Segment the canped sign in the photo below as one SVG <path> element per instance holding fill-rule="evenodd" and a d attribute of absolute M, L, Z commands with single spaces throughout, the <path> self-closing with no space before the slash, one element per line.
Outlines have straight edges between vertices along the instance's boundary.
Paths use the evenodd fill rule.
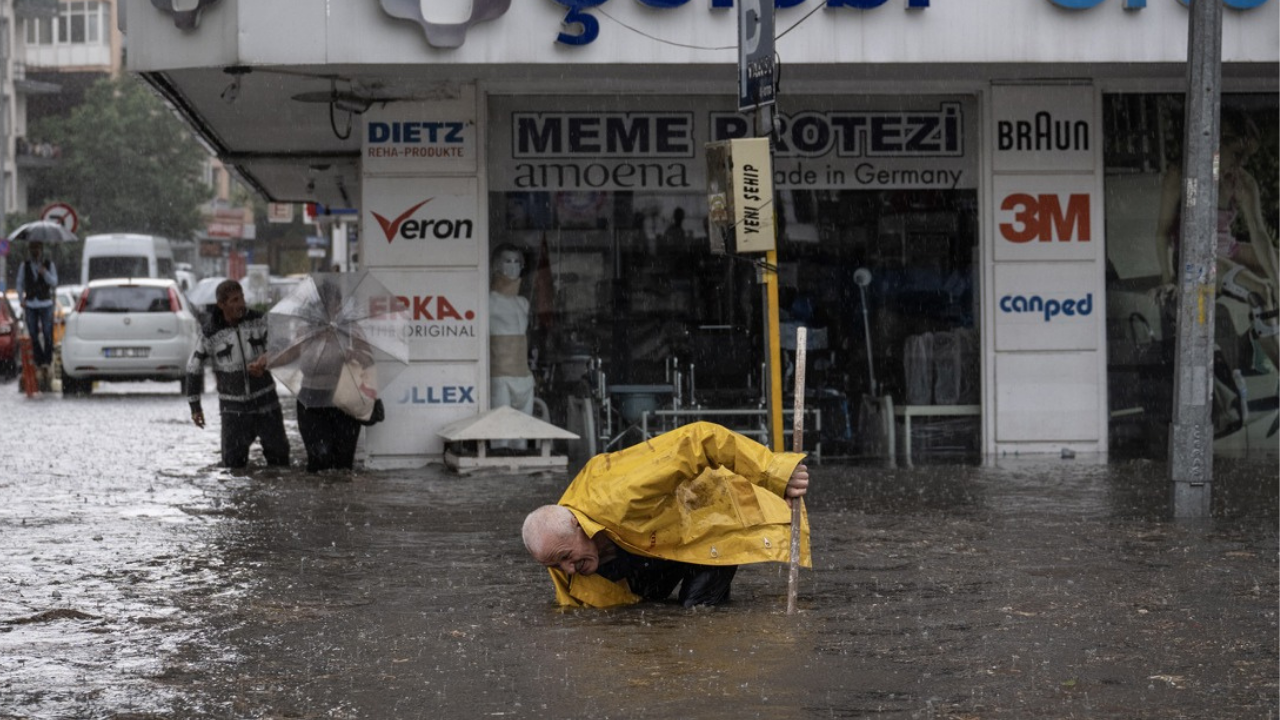
<path fill-rule="evenodd" d="M 1105 313 L 1104 299 L 1098 288 L 1096 263 L 998 263 L 995 268 L 994 298 L 996 351 L 1092 350 L 1098 347 L 1099 320 Z"/>

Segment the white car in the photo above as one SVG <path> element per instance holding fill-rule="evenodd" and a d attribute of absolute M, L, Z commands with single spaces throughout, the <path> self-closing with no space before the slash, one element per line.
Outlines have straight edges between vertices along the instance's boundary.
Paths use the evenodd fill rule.
<path fill-rule="evenodd" d="M 172 279 L 116 279 L 93 280 L 84 288 L 74 310 L 67 318 L 62 346 L 62 385 L 64 394 L 89 394 L 94 380 L 122 381 L 145 380 L 183 382 L 187 363 L 198 341 L 199 327 L 188 300 Z"/>

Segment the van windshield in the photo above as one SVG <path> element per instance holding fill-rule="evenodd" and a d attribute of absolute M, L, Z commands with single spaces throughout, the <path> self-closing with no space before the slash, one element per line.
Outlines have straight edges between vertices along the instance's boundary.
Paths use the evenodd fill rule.
<path fill-rule="evenodd" d="M 105 278 L 138 277 L 146 278 L 150 276 L 147 256 L 104 256 L 89 258 L 88 280 L 93 280 Z"/>

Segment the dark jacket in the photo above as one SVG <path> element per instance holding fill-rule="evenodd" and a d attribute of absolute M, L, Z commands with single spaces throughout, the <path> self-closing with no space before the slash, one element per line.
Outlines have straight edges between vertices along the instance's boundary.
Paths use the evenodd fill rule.
<path fill-rule="evenodd" d="M 196 349 L 188 363 L 186 385 L 189 403 L 193 412 L 202 411 L 200 390 L 203 386 L 204 364 L 212 362 L 221 413 L 261 413 L 279 409 L 279 403 L 274 379 L 268 371 L 256 378 L 247 372 L 247 364 L 267 351 L 267 319 L 261 312 L 249 310 L 237 326 L 228 326 L 220 310 L 214 309 L 209 322 L 204 326 Z"/>

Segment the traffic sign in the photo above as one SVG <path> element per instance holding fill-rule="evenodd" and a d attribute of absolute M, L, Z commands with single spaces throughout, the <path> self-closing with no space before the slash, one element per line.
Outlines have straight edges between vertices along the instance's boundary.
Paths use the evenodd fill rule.
<path fill-rule="evenodd" d="M 775 104 L 775 45 L 774 2 L 770 0 L 741 0 L 738 4 L 738 72 L 739 110 L 744 111 Z"/>
<path fill-rule="evenodd" d="M 53 203 L 43 208 L 40 215 L 41 220 L 58 223 L 71 233 L 76 233 L 78 229 L 78 217 L 73 207 L 65 203 Z"/>

